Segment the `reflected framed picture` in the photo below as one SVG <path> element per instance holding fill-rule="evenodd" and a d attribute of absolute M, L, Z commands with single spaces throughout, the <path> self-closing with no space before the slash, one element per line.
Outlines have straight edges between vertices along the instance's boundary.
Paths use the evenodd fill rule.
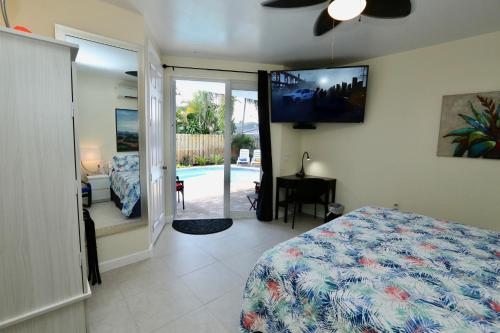
<path fill-rule="evenodd" d="M 116 132 L 117 152 L 134 152 L 139 151 L 139 124 L 138 111 L 129 109 L 118 109 L 118 107 L 115 111 L 116 115 Z"/>

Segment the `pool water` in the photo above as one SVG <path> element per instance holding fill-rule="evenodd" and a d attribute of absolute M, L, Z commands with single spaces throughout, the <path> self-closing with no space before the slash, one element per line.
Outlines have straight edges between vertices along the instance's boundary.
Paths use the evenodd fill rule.
<path fill-rule="evenodd" d="M 206 177 L 223 178 L 224 170 L 224 166 L 207 166 L 205 167 L 201 167 L 181 168 L 176 170 L 176 174 L 180 180 L 187 180 L 192 178 L 201 177 Z M 239 182 L 241 181 L 246 182 L 250 181 L 251 182 L 260 180 L 260 168 L 255 168 L 241 167 L 231 166 L 231 182 Z"/>

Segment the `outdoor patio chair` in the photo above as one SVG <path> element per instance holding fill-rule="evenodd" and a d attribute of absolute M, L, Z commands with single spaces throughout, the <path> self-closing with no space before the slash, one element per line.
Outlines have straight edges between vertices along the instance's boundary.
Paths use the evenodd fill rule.
<path fill-rule="evenodd" d="M 257 205 L 258 197 L 260 189 L 261 183 L 256 181 L 254 181 L 255 185 L 255 192 L 247 195 L 247 198 L 251 205 L 249 210 L 251 211 L 253 208 L 253 210 L 257 210 Z"/>
<path fill-rule="evenodd" d="M 240 153 L 237 161 L 237 165 L 242 164 L 250 164 L 250 150 L 248 149 L 240 149 Z"/>
<path fill-rule="evenodd" d="M 259 149 L 255 149 L 253 155 L 251 162 L 251 165 L 260 165 L 261 163 L 261 150 Z"/>
<path fill-rule="evenodd" d="M 184 193 L 184 181 L 179 179 L 178 175 L 176 178 L 176 191 L 177 195 L 178 203 L 180 202 L 180 194 L 182 194 L 182 202 L 183 210 L 185 210 Z"/>

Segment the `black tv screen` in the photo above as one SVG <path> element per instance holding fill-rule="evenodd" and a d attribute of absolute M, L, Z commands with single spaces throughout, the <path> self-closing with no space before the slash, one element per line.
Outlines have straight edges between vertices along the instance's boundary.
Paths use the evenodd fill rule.
<path fill-rule="evenodd" d="M 272 122 L 308 123 L 327 122 L 359 123 L 364 121 L 365 107 L 368 78 L 368 66 L 360 66 L 358 67 L 343 67 L 308 70 L 297 70 L 277 71 L 271 73 L 271 116 Z"/>

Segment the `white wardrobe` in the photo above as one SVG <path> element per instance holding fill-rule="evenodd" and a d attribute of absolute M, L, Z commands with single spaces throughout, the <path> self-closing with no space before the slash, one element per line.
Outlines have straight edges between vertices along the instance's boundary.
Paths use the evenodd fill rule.
<path fill-rule="evenodd" d="M 79 153 L 75 144 L 78 140 L 73 109 L 72 76 L 72 66 L 78 50 L 75 46 L 50 39 L 0 28 L 0 332 L 86 332 L 85 322 L 84 299 L 90 295 L 82 258 L 85 248 L 80 196 Z"/>

